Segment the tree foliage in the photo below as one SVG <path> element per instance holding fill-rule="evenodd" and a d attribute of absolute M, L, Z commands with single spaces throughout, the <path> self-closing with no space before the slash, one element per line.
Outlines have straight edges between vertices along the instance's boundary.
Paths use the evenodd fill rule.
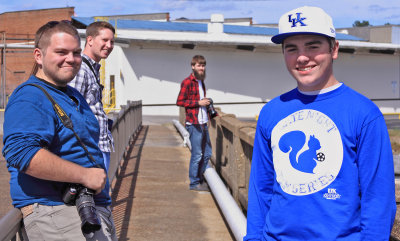
<path fill-rule="evenodd" d="M 370 26 L 369 21 L 364 20 L 362 21 L 357 20 L 357 22 L 356 20 L 353 24 L 353 27 L 361 27 Z"/>

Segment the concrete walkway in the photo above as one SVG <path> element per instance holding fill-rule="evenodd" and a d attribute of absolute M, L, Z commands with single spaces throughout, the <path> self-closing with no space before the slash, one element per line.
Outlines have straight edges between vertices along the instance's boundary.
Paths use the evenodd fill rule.
<path fill-rule="evenodd" d="M 189 190 L 188 171 L 190 152 L 187 148 L 182 146 L 182 140 L 172 123 L 144 125 L 140 133 L 129 151 L 129 158 L 124 162 L 120 176 L 113 185 L 113 214 L 119 240 L 152 241 L 162 240 L 167 241 L 204 241 L 233 240 L 211 194 L 202 192 L 194 192 Z"/>

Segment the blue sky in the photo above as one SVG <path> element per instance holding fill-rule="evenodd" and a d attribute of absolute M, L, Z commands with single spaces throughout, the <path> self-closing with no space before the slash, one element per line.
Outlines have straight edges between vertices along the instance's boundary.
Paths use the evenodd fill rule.
<path fill-rule="evenodd" d="M 0 0 L 0 13 L 15 11 L 64 7 L 68 6 L 75 7 L 76 16 L 83 17 L 88 17 L 106 15 L 153 13 L 169 12 L 171 19 L 183 17 L 190 18 L 210 18 L 211 14 L 216 13 L 222 13 L 225 18 L 246 17 L 252 17 L 255 23 L 277 23 L 282 14 L 294 8 L 305 5 L 314 6 L 319 6 L 332 16 L 336 28 L 345 27 L 351 27 L 355 20 L 361 21 L 366 20 L 372 25 L 376 26 L 386 24 L 384 23 L 400 24 L 400 0 L 293 0 L 90 0 L 55 0 L 51 1 L 45 0 Z"/>

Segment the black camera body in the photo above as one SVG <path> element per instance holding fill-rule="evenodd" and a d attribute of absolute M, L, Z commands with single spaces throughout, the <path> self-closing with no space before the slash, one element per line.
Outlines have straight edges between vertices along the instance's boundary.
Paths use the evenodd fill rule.
<path fill-rule="evenodd" d="M 216 116 L 218 115 L 216 110 L 215 109 L 213 105 L 213 100 L 210 98 L 207 99 L 211 102 L 210 103 L 207 107 L 207 111 L 211 119 L 212 119 Z"/>
<path fill-rule="evenodd" d="M 68 184 L 68 185 L 63 194 L 62 198 L 65 204 L 70 206 L 76 205 L 81 221 L 81 229 L 84 234 L 88 234 L 100 230 L 101 226 L 101 223 L 96 213 L 94 198 L 93 200 L 94 191 L 79 184 Z"/>

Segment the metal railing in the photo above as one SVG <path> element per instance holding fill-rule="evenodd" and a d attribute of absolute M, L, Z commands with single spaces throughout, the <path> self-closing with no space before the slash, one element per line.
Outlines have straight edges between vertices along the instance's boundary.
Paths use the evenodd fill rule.
<path fill-rule="evenodd" d="M 114 122 L 111 132 L 114 139 L 114 152 L 111 153 L 111 160 L 108 172 L 109 181 L 110 185 L 114 179 L 118 174 L 119 169 L 121 160 L 124 160 L 130 145 L 133 140 L 136 136 L 140 130 L 142 126 L 142 100 L 138 101 L 128 101 L 126 105 L 122 105 L 120 110 L 115 118 L 113 118 Z"/>
<path fill-rule="evenodd" d="M 139 132 L 142 126 L 142 100 L 138 101 L 128 101 L 127 105 L 121 106 L 121 110 L 118 112 L 113 119 L 112 134 L 114 138 L 114 150 L 116 151 L 111 153 L 109 170 L 108 171 L 109 183 L 111 185 L 114 178 L 118 176 L 118 174 L 121 162 L 125 158 L 128 149 L 131 143 Z M 28 240 L 22 221 L 22 214 L 20 210 L 16 208 L 14 208 L 0 219 L 0 241 L 19 240 Z"/>
<path fill-rule="evenodd" d="M 217 203 L 230 229 L 234 236 L 237 241 L 242 241 L 246 233 L 246 218 L 241 210 L 238 206 L 221 179 L 218 175 L 214 168 L 210 166 L 204 171 L 204 176 Z M 188 132 L 182 125 L 179 121 L 173 120 L 174 125 L 178 130 L 184 140 L 184 144 L 191 150 L 191 145 Z"/>

